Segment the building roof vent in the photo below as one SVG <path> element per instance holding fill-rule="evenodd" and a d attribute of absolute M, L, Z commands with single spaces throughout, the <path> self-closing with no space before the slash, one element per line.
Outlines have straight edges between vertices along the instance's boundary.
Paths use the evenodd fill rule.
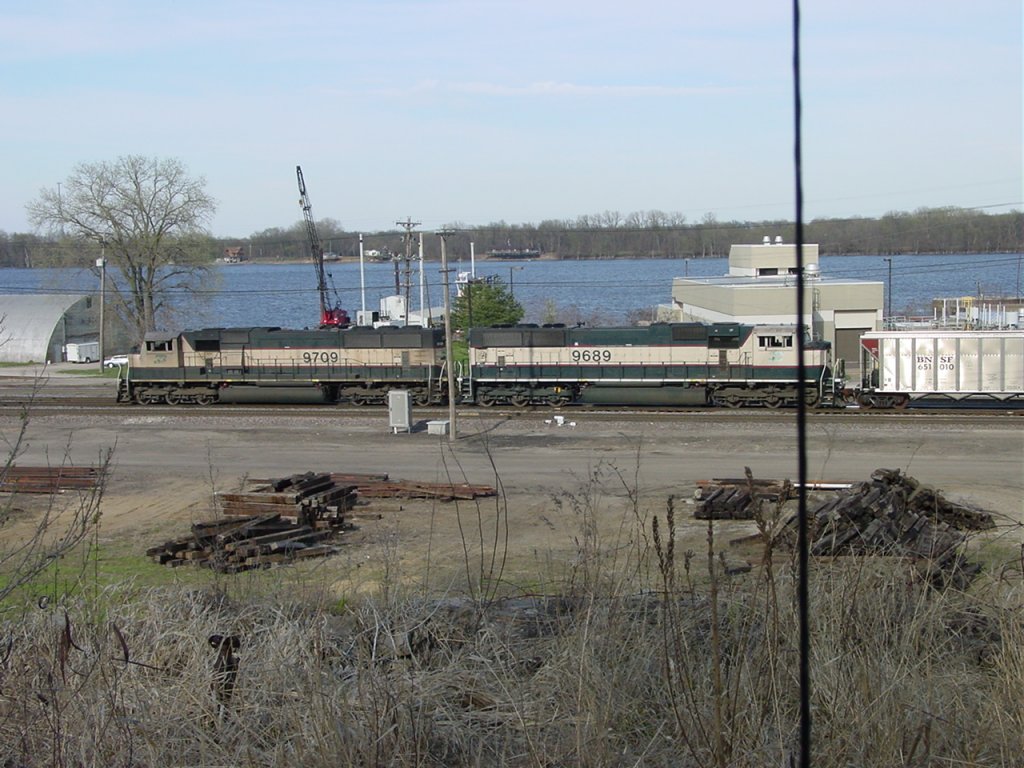
<path fill-rule="evenodd" d="M 821 276 L 820 266 L 815 263 L 804 265 L 804 271 L 805 275 L 808 280 L 818 280 Z"/>
<path fill-rule="evenodd" d="M 780 245 L 783 244 L 783 239 L 781 235 L 777 235 L 775 238 L 775 241 L 774 241 L 776 245 Z"/>

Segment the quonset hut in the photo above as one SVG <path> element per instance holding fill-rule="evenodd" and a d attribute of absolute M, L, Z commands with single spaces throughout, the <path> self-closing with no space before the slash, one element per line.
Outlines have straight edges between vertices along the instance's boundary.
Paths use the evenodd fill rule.
<path fill-rule="evenodd" d="M 0 362 L 15 363 L 45 362 L 54 363 L 62 360 L 64 347 L 67 343 L 97 341 L 99 333 L 99 303 L 93 296 L 68 294 L 33 294 L 29 295 L 0 295 Z"/>

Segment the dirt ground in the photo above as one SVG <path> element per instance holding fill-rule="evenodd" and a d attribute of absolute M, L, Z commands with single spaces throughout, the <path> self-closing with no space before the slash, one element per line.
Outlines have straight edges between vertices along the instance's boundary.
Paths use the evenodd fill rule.
<path fill-rule="evenodd" d="M 491 560 L 505 561 L 502 577 L 531 589 L 550 578 L 564 578 L 596 551 L 620 564 L 649 537 L 651 516 L 664 517 L 668 496 L 675 496 L 680 545 L 702 551 L 707 525 L 692 519 L 693 494 L 697 480 L 742 476 L 747 466 L 757 478 L 797 478 L 795 414 L 778 413 L 754 418 L 740 411 L 641 419 L 612 419 L 583 411 L 566 413 L 562 426 L 546 411 L 514 418 L 460 416 L 458 440 L 430 434 L 425 429 L 395 434 L 389 430 L 386 413 L 351 417 L 325 407 L 323 415 L 295 417 L 276 413 L 239 417 L 201 408 L 166 417 L 132 406 L 107 415 L 82 416 L 44 412 L 32 414 L 19 465 L 59 464 L 65 455 L 74 465 L 94 465 L 112 449 L 112 473 L 102 502 L 102 536 L 134 552 L 187 532 L 190 522 L 214 517 L 213 491 L 237 489 L 243 478 L 271 478 L 309 471 L 389 474 L 390 478 L 431 482 L 454 481 L 495 486 L 501 495 L 476 502 L 368 501 L 356 510 L 357 531 L 349 535 L 343 556 L 330 567 L 342 570 L 363 565 L 369 581 L 393 566 L 416 579 L 430 568 L 442 581 L 469 570 L 498 573 Z M 948 495 L 994 512 L 999 523 L 993 546 L 1019 547 L 1024 538 L 1024 416 L 1020 412 L 980 420 L 953 416 L 923 420 L 904 416 L 851 419 L 812 418 L 809 425 L 808 470 L 811 481 L 864 481 L 877 467 L 897 468 Z M 722 522 L 717 535 L 728 540 L 754 531 L 752 522 Z M 6 409 L 0 415 L 0 433 L 9 444 L 20 424 L 16 414 Z M 28 513 L 0 530 L 0 538 L 11 539 L 31 521 Z M 0 381 L 0 401 L 9 389 Z"/>

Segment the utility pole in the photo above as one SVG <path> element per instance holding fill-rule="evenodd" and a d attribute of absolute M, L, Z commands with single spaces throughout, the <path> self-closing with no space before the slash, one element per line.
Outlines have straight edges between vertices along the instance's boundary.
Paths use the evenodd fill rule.
<path fill-rule="evenodd" d="M 432 324 L 429 315 L 429 309 L 425 305 L 425 281 L 423 233 L 419 232 L 418 252 L 419 268 L 419 293 L 420 325 L 423 327 L 428 327 Z"/>
<path fill-rule="evenodd" d="M 887 317 L 890 328 L 893 321 L 892 318 L 892 257 L 883 257 L 888 264 L 887 297 Z M 884 328 L 886 325 L 884 322 L 883 324 Z"/>
<path fill-rule="evenodd" d="M 448 396 L 449 408 L 449 425 L 448 438 L 450 442 L 455 440 L 457 435 L 456 413 L 455 402 L 456 401 L 452 337 L 450 293 L 446 243 L 452 231 L 445 229 L 437 233 L 441 240 L 441 271 L 443 283 L 443 303 Z"/>
<path fill-rule="evenodd" d="M 359 233 L 359 253 L 360 275 L 360 285 L 361 307 L 365 319 L 366 305 L 365 267 L 364 258 L 364 245 L 363 234 Z"/>
<path fill-rule="evenodd" d="M 396 222 L 397 225 L 402 227 L 406 230 L 404 235 L 405 247 L 404 289 L 405 309 L 405 325 L 408 325 L 411 283 L 412 230 L 414 226 L 419 226 L 421 222 L 413 222 L 409 216 L 405 221 Z"/>
<path fill-rule="evenodd" d="M 100 270 L 100 287 L 98 355 L 100 371 L 103 370 L 105 355 L 104 339 L 105 313 L 105 268 L 106 264 L 105 255 L 105 249 L 101 244 L 101 256 L 96 261 L 96 265 Z"/>
<path fill-rule="evenodd" d="M 514 300 L 514 286 L 513 275 L 514 271 L 520 271 L 525 268 L 522 266 L 509 266 L 509 281 L 510 297 Z"/>

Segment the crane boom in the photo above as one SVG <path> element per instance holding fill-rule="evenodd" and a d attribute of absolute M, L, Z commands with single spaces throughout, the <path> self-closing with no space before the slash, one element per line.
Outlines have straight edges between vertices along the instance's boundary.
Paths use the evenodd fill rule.
<path fill-rule="evenodd" d="M 328 300 L 326 275 L 325 271 L 323 250 L 312 214 L 312 210 L 300 165 L 296 169 L 300 200 L 300 204 L 302 208 L 313 261 L 316 269 L 318 290 L 320 306 L 320 327 L 336 327 L 347 326 L 351 323 L 347 312 L 335 303 L 333 307 Z"/>

